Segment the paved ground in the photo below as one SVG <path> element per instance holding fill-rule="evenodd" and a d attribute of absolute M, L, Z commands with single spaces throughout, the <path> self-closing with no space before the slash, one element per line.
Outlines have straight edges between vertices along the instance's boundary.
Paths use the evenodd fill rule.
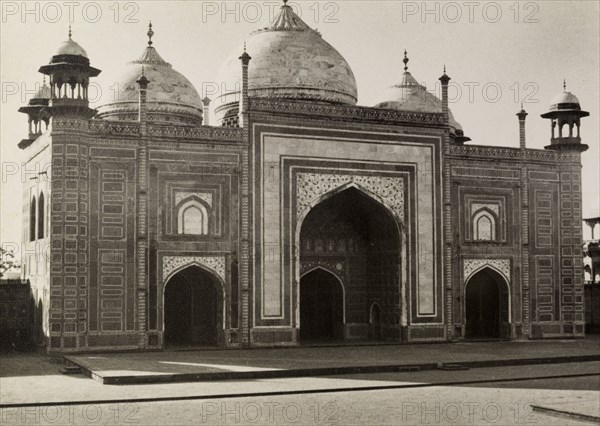
<path fill-rule="evenodd" d="M 580 363 L 486 368 L 463 371 L 445 371 L 435 370 L 420 372 L 350 375 L 325 377 L 309 377 L 273 379 L 218 381 L 213 382 L 171 383 L 147 385 L 130 385 L 124 386 L 104 385 L 80 375 L 76 376 L 66 376 L 59 373 L 57 366 L 50 366 L 45 375 L 37 375 L 0 378 L 0 401 L 2 405 L 13 404 L 45 404 L 68 403 L 82 401 L 93 403 L 105 401 L 131 401 L 147 399 L 161 399 L 222 397 L 229 396 L 287 393 L 292 393 L 338 389 L 359 389 L 372 388 L 417 387 L 433 383 L 439 384 L 473 382 L 467 386 L 478 386 L 477 382 L 481 382 L 481 386 L 504 386 L 499 380 L 546 377 L 554 377 L 566 375 L 591 375 L 588 387 L 573 389 L 585 391 L 597 389 L 593 380 L 594 374 L 600 374 L 600 362 L 595 362 Z"/>
<path fill-rule="evenodd" d="M 41 354 L 17 355 L 0 355 L 0 424 L 96 423 L 103 424 L 127 423 L 136 419 L 139 424 L 192 423 L 215 424 L 251 423 L 260 424 L 530 424 L 576 424 L 584 419 L 600 424 L 600 362 L 592 362 L 476 368 L 465 371 L 432 370 L 416 372 L 365 374 L 334 376 L 117 386 L 100 384 L 81 375 L 63 376 L 55 359 Z M 79 355 L 107 368 L 125 369 L 133 365 L 134 371 L 168 373 L 173 367 L 180 371 L 197 367 L 223 369 L 297 368 L 301 366 L 385 364 L 390 362 L 412 364 L 422 362 L 461 362 L 470 360 L 515 359 L 600 354 L 599 335 L 583 340 L 556 341 L 465 343 L 436 345 L 238 350 Z M 64 421 L 55 420 L 57 415 L 70 417 Z M 453 417 L 458 405 L 460 417 Z M 271 408 L 281 411 L 269 414 Z"/>
<path fill-rule="evenodd" d="M 84 404 L 60 404 L 5 407 L 0 408 L 0 425 L 46 424 L 204 424 L 211 425 L 228 424 L 297 425 L 333 424 L 353 425 L 366 424 L 446 424 L 477 425 L 484 424 L 559 425 L 598 424 L 600 411 L 600 363 L 591 363 L 539 366 L 500 367 L 459 372 L 438 372 L 400 373 L 354 377 L 272 379 L 258 381 L 118 386 L 102 385 L 92 380 L 61 376 L 46 376 L 30 383 L 15 377 L 1 379 L 4 405 L 6 385 L 25 400 L 32 402 L 41 396 L 67 399 L 76 394 Z M 504 378 L 506 382 L 458 386 L 427 386 L 427 381 L 441 381 L 443 374 L 448 381 L 457 378 L 467 380 Z M 533 410 L 537 405 L 578 413 L 579 417 L 552 416 Z M 537 377 L 569 373 L 593 375 L 563 378 L 521 380 L 524 376 Z M 152 396 L 158 399 L 144 402 L 139 399 Z M 421 387 L 400 387 L 421 382 Z M 104 404 L 98 401 L 101 396 L 108 399 Z M 243 397 L 235 395 L 243 391 L 248 393 Z M 275 393 L 264 395 L 267 390 Z M 169 400 L 164 398 L 180 395 Z"/>
<path fill-rule="evenodd" d="M 566 357 L 592 355 L 600 355 L 600 336 L 594 335 L 585 339 L 574 340 L 510 342 L 466 342 L 447 344 L 398 345 L 384 346 L 305 347 L 280 349 L 177 351 L 67 356 L 70 360 L 90 371 L 98 380 L 107 380 L 122 377 L 127 380 L 136 377 L 147 382 L 167 380 L 169 375 L 187 375 L 217 373 L 256 373 L 252 377 L 269 377 L 268 371 L 334 369 L 363 366 L 418 365 L 442 363 L 456 363 L 519 360 L 537 358 Z M 227 374 L 225 378 L 240 378 L 242 374 Z"/>

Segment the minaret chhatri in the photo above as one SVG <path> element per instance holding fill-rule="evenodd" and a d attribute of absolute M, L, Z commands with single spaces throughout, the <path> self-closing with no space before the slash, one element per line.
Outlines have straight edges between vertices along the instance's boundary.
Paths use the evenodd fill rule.
<path fill-rule="evenodd" d="M 87 53 L 81 46 L 72 39 L 72 31 L 69 25 L 68 39 L 62 43 L 52 57 L 50 64 L 40 67 L 39 72 L 50 77 L 50 100 L 48 109 L 52 117 L 62 116 L 71 117 L 90 118 L 95 115 L 96 110 L 89 108 L 88 90 L 91 77 L 97 77 L 101 71 L 91 66 Z"/>
<path fill-rule="evenodd" d="M 50 117 L 48 109 L 50 97 L 50 88 L 46 83 L 46 79 L 44 75 L 43 83 L 39 90 L 36 93 L 34 97 L 29 100 L 28 105 L 21 107 L 18 111 L 28 115 L 28 138 L 21 141 L 18 145 L 21 149 L 24 149 L 36 140 L 41 135 L 43 131 L 48 129 Z M 42 123 L 46 124 L 44 129 L 43 128 Z"/>
<path fill-rule="evenodd" d="M 566 150 L 583 152 L 589 149 L 587 145 L 581 143 L 580 122 L 580 118 L 589 116 L 589 112 L 582 110 L 578 98 L 566 89 L 566 80 L 563 80 L 563 91 L 554 97 L 551 102 L 548 111 L 540 116 L 551 120 L 551 144 L 545 147 L 545 149 L 554 150 Z"/>

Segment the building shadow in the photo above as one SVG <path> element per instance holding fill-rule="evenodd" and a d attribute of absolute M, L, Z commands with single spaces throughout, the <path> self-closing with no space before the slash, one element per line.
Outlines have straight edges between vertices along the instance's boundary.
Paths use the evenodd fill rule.
<path fill-rule="evenodd" d="M 0 353 L 23 352 L 35 352 L 40 346 L 44 346 L 45 341 L 42 324 L 43 312 L 43 302 L 36 303 L 29 280 L 11 279 L 2 279 L 0 283 Z"/>

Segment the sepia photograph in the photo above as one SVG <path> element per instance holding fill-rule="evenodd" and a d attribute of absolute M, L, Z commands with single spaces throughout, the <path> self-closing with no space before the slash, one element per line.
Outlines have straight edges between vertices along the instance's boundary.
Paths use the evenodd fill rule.
<path fill-rule="evenodd" d="M 600 0 L 553 1 L 256 0 L 0 1 L 0 425 L 600 425 Z"/>

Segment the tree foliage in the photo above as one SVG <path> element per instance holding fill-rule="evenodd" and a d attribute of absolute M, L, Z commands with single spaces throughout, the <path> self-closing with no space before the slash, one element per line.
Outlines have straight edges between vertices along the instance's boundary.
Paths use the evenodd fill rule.
<path fill-rule="evenodd" d="M 4 248 L 0 247 L 0 277 L 4 276 L 9 271 L 16 268 L 18 264 L 15 259 L 14 253 Z"/>

